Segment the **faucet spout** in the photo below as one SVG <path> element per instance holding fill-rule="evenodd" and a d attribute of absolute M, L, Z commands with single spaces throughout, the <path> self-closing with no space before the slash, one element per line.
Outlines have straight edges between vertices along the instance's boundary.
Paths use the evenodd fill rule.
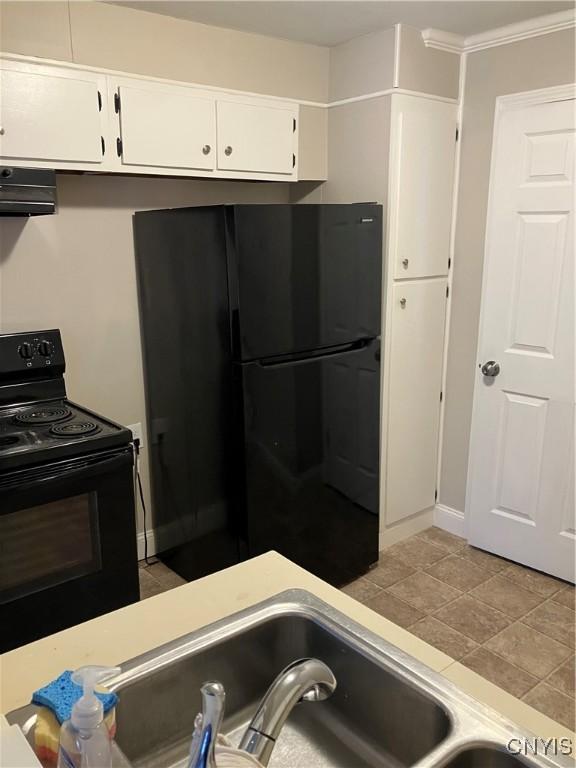
<path fill-rule="evenodd" d="M 269 688 L 258 708 L 240 743 L 239 748 L 255 756 L 263 766 L 267 766 L 277 739 L 285 722 L 295 705 L 301 701 L 320 701 L 329 697 L 336 688 L 337 681 L 329 667 L 320 660 L 312 658 L 304 658 L 296 661 L 287 666 L 277 677 Z"/>

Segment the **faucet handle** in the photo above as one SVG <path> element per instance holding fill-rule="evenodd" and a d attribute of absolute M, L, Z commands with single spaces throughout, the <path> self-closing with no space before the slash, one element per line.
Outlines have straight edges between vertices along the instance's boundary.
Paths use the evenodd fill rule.
<path fill-rule="evenodd" d="M 216 768 L 215 755 L 216 740 L 221 727 L 224 713 L 225 701 L 225 690 L 222 684 L 216 681 L 211 681 L 203 684 L 201 688 L 202 702 L 202 712 L 197 715 L 194 722 L 194 731 L 191 741 L 188 768 Z"/>

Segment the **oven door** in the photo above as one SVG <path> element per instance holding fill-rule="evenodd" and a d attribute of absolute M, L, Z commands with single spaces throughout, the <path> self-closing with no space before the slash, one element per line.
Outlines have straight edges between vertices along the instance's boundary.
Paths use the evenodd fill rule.
<path fill-rule="evenodd" d="M 8 473 L 0 477 L 0 651 L 5 651 L 136 601 L 139 597 L 135 520 L 132 448 L 121 449 Z"/>

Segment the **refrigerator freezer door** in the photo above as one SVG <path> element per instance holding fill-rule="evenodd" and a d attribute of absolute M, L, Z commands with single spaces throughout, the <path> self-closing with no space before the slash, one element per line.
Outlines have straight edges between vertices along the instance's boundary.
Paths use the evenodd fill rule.
<path fill-rule="evenodd" d="M 232 317 L 233 359 L 246 361 L 346 343 L 359 338 L 380 336 L 382 251 L 382 207 L 374 204 L 337 205 L 257 205 L 235 206 L 228 210 L 230 300 Z"/>
<path fill-rule="evenodd" d="M 379 341 L 375 340 L 361 349 L 294 362 L 266 365 L 256 362 L 236 366 L 244 403 L 246 490 L 246 512 L 249 548 L 251 556 L 274 549 L 334 585 L 344 584 L 363 572 L 378 558 L 379 451 L 379 402 L 380 398 Z"/>

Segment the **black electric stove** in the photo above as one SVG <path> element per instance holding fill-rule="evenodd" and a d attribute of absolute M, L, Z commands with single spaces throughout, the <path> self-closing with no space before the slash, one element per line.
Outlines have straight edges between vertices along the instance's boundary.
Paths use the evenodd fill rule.
<path fill-rule="evenodd" d="M 65 359 L 59 330 L 0 335 L 0 552 L 0 653 L 128 604 L 139 600 L 134 491 L 134 455 L 130 430 L 68 400 L 64 381 Z"/>

